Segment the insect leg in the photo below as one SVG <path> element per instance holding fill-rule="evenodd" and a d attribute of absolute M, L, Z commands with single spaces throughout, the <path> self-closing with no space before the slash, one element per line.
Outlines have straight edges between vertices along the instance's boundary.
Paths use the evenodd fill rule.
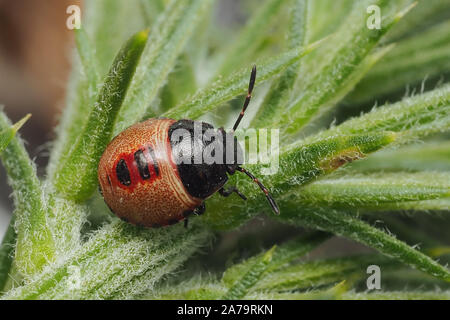
<path fill-rule="evenodd" d="M 205 204 L 204 202 L 200 205 L 195 209 L 194 208 L 194 213 L 197 215 L 202 215 L 205 211 L 206 209 Z"/>
<path fill-rule="evenodd" d="M 238 167 L 235 169 L 245 174 L 251 179 L 258 185 L 265 195 L 272 209 L 276 215 L 279 215 L 280 211 L 278 206 L 272 196 L 264 185 L 251 173 L 244 168 L 240 167 Z"/>
<path fill-rule="evenodd" d="M 243 200 L 247 200 L 247 197 L 240 192 L 236 187 L 232 187 L 226 190 L 223 188 L 222 188 L 218 190 L 219 194 L 225 197 L 227 197 L 233 193 L 233 192 L 239 195 Z"/>

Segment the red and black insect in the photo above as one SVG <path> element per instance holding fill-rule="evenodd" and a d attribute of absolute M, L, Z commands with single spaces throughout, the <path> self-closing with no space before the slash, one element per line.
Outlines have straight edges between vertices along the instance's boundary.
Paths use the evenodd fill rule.
<path fill-rule="evenodd" d="M 191 120 L 151 119 L 135 124 L 119 134 L 109 143 L 100 160 L 98 168 L 98 178 L 101 192 L 107 205 L 120 218 L 131 223 L 148 227 L 158 227 L 174 224 L 184 219 L 187 226 L 187 218 L 193 214 L 201 215 L 205 210 L 204 200 L 216 192 L 226 197 L 234 192 L 246 201 L 245 196 L 239 192 L 237 188 L 223 189 L 228 179 L 228 174 L 233 175 L 237 171 L 244 173 L 256 183 L 265 194 L 274 212 L 279 215 L 279 208 L 269 192 L 260 181 L 245 169 L 241 167 L 242 161 L 238 160 L 243 151 L 237 142 L 234 133 L 242 119 L 249 104 L 256 77 L 256 67 L 252 68 L 248 91 L 242 110 L 231 131 L 226 133 L 223 128 L 215 130 L 211 124 Z M 187 150 L 191 151 L 192 159 L 209 144 L 203 138 L 197 138 L 194 133 L 196 125 L 204 133 L 210 129 L 221 133 L 224 155 L 228 145 L 224 139 L 233 138 L 233 160 L 219 163 L 180 163 L 174 160 L 179 153 Z M 172 135 L 179 128 L 190 134 L 190 139 L 172 140 Z M 201 147 L 195 149 L 194 145 Z"/>

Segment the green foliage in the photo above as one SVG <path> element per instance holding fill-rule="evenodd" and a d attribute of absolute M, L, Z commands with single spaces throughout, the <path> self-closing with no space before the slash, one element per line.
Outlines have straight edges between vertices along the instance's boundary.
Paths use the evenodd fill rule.
<path fill-rule="evenodd" d="M 14 191 L 15 221 L 15 228 L 17 233 L 17 237 L 15 253 L 15 262 L 22 274 L 27 276 L 41 270 L 49 262 L 53 260 L 54 256 L 54 243 L 49 230 L 48 211 L 45 201 L 41 183 L 38 179 L 36 173 L 36 169 L 33 162 L 29 158 L 24 146 L 23 142 L 19 137 L 14 137 L 2 152 L 0 157 L 8 175 L 8 180 Z M 8 130 L 12 126 L 3 111 L 0 115 L 0 126 L 2 131 Z M 7 239 L 6 246 L 10 242 Z"/>
<path fill-rule="evenodd" d="M 393 2 L 383 0 L 379 1 L 360 1 L 356 3 L 347 22 L 340 27 L 346 32 L 338 32 L 330 40 L 326 49 L 333 53 L 325 56 L 325 61 L 320 69 L 303 81 L 304 89 L 299 97 L 294 100 L 288 107 L 285 113 L 282 113 L 281 118 L 277 124 L 288 134 L 293 134 L 297 132 L 312 118 L 332 106 L 346 95 L 360 79 L 368 68 L 360 66 L 367 64 L 366 60 L 369 54 L 387 31 L 406 14 L 409 9 L 403 10 L 404 1 Z M 370 4 L 377 5 L 383 14 L 382 19 L 383 23 L 380 29 L 368 29 L 365 21 L 367 17 L 363 13 Z"/>
<path fill-rule="evenodd" d="M 83 131 L 68 155 L 66 161 L 60 164 L 60 168 L 56 174 L 55 189 L 65 197 L 80 202 L 84 201 L 91 195 L 97 184 L 96 173 L 98 162 L 106 146 L 110 140 L 116 120 L 118 114 L 126 95 L 128 87 L 132 79 L 141 54 L 147 41 L 148 31 L 141 31 L 128 40 L 117 56 L 109 72 L 99 93 L 98 100 L 91 113 Z"/>
<path fill-rule="evenodd" d="M 3 238 L 0 248 L 0 289 L 3 289 L 8 279 L 8 274 L 10 269 L 12 265 L 14 251 L 14 247 L 16 239 L 16 234 L 14 228 L 14 219 L 10 223 L 6 232 Z M 0 152 L 2 152 L 8 145 L 14 137 L 17 132 L 24 124 L 30 117 L 31 115 L 29 114 L 23 118 L 18 122 L 12 126 L 8 127 L 3 126 L 8 123 L 8 122 L 2 112 L 3 120 L 6 120 L 3 124 L 0 133 Z"/>
<path fill-rule="evenodd" d="M 23 118 L 12 126 L 8 128 L 3 127 L 1 131 L 0 132 L 0 152 L 2 152 L 8 145 L 14 137 L 17 132 L 25 123 L 31 116 L 31 114 L 29 114 Z"/>
<path fill-rule="evenodd" d="M 137 121 L 141 120 L 147 109 L 151 114 L 153 109 L 149 108 L 149 104 L 153 101 L 157 94 L 159 89 L 163 86 L 170 71 L 174 68 L 177 58 L 182 51 L 196 25 L 211 5 L 212 0 L 180 0 L 176 1 L 171 1 L 153 26 L 153 30 L 148 41 L 148 45 L 143 55 L 142 62 L 137 66 L 136 75 L 131 85 L 129 93 L 119 114 L 118 123 L 115 132 L 116 134 Z"/>
<path fill-rule="evenodd" d="M 450 9 L 437 0 L 416 3 L 409 0 L 343 1 L 321 0 L 255 1 L 245 24 L 229 30 L 216 24 L 214 0 L 98 0 L 86 2 L 83 28 L 75 31 L 76 48 L 64 111 L 52 147 L 46 176 L 40 180 L 17 132 L 28 116 L 14 125 L 0 112 L 0 156 L 13 192 L 15 212 L 0 248 L 0 289 L 5 299 L 430 299 L 449 299 L 450 270 L 443 264 L 448 260 L 450 189 L 449 133 L 450 125 L 450 84 L 445 84 L 449 72 L 448 57 L 450 42 L 448 33 Z M 113 136 L 132 124 L 148 117 L 205 118 L 216 125 L 236 118 L 242 99 L 236 100 L 236 109 L 223 106 L 246 92 L 251 65 L 258 65 L 255 94 L 244 122 L 259 128 L 279 129 L 279 154 L 270 154 L 271 165 L 276 163 L 276 173 L 268 174 L 268 164 L 261 163 L 244 165 L 267 186 L 282 211 L 274 218 L 263 193 L 247 176 L 237 173 L 229 177 L 228 185 L 235 185 L 248 198 L 247 202 L 232 194 L 225 202 L 217 193 L 206 201 L 206 214 L 193 218 L 187 230 L 180 224 L 161 229 L 145 229 L 126 224 L 113 216 L 95 191 L 98 159 Z M 312 251 L 335 234 L 373 249 L 371 254 L 316 258 Z M 366 267 L 373 264 L 380 266 L 384 276 L 382 291 L 373 293 L 365 291 Z M 369 4 L 379 5 L 382 16 L 381 29 L 369 29 L 366 24 Z M 255 227 L 247 222 L 266 212 L 269 232 L 247 232 Z M 201 250 L 212 256 L 225 250 L 226 267 L 197 252 Z M 399 99 L 399 92 L 423 82 L 419 91 Z M 379 98 L 388 102 L 367 111 Z M 433 82 L 428 86 L 423 80 L 428 76 Z"/>
<path fill-rule="evenodd" d="M 251 68 L 248 67 L 222 80 L 218 80 L 209 86 L 199 91 L 193 96 L 188 98 L 188 100 L 174 107 L 163 114 L 164 116 L 174 118 L 186 118 L 195 119 L 219 106 L 219 105 L 240 94 L 246 90 L 248 86 L 248 79 Z M 258 81 L 262 82 L 281 73 L 284 69 L 293 64 L 303 56 L 319 45 L 321 43 L 317 42 L 305 48 L 296 48 L 280 55 L 257 64 L 262 66 L 258 70 Z"/>
<path fill-rule="evenodd" d="M 285 147 L 285 151 L 280 153 L 279 166 L 279 172 L 269 180 L 261 179 L 272 192 L 275 198 L 280 198 L 288 192 L 294 189 L 298 192 L 298 187 L 325 174 L 329 174 L 347 163 L 364 157 L 395 141 L 395 136 L 391 131 L 372 134 L 333 136 L 317 140 L 311 143 L 297 142 Z M 248 200 L 244 203 L 237 198 L 230 199 L 226 203 L 217 195 L 212 197 L 207 206 L 212 209 L 205 214 L 205 220 L 213 227 L 219 229 L 229 229 L 239 225 L 263 211 L 269 212 L 263 192 L 257 192 L 257 187 L 252 181 L 241 175 L 236 175 L 230 178 L 232 184 L 238 185 L 240 191 L 247 195 Z M 252 172 L 259 177 L 266 166 L 261 164 L 252 166 Z M 280 210 L 283 211 L 283 205 Z"/>
<path fill-rule="evenodd" d="M 425 137 L 434 134 L 448 131 L 450 127 L 450 85 L 444 85 L 442 87 L 417 96 L 406 98 L 392 105 L 388 104 L 375 109 L 371 112 L 360 117 L 351 119 L 327 131 L 318 134 L 321 136 L 327 136 L 331 134 L 355 134 L 384 131 L 388 130 L 400 133 L 398 142 L 408 142 L 412 140 Z"/>
<path fill-rule="evenodd" d="M 160 229 L 151 231 L 138 229 L 119 221 L 115 221 L 99 229 L 86 243 L 64 260 L 54 264 L 49 268 L 32 279 L 25 285 L 13 290 L 6 294 L 5 298 L 10 299 L 112 299 L 137 297 L 148 290 L 152 290 L 155 283 L 165 275 L 172 272 L 203 243 L 208 240 L 208 231 L 197 225 L 193 225 L 190 232 L 186 232 L 180 224 L 175 230 Z"/>
<path fill-rule="evenodd" d="M 274 116 L 275 118 L 279 111 L 288 101 L 292 94 L 292 90 L 297 78 L 302 73 L 299 71 L 301 60 L 287 68 L 283 74 L 278 79 L 273 82 L 270 90 L 266 95 L 265 100 L 255 116 L 252 124 L 257 127 L 261 127 L 270 126 Z M 292 49 L 305 46 L 307 42 L 306 27 L 308 16 L 308 8 L 309 0 L 298 0 L 294 1 L 289 23 L 289 32 L 288 36 L 289 48 Z"/>
<path fill-rule="evenodd" d="M 8 276 L 10 271 L 12 267 L 14 251 L 14 247 L 16 240 L 16 234 L 14 228 L 14 220 L 10 222 L 10 223 L 3 238 L 0 249 L 0 287 L 3 292 L 6 285 L 8 281 Z"/>
<path fill-rule="evenodd" d="M 245 297 L 249 290 L 257 283 L 258 283 L 262 276 L 267 270 L 269 266 L 272 259 L 273 253 L 276 248 L 276 245 L 262 256 L 257 258 L 255 262 L 251 266 L 247 272 L 237 281 L 230 287 L 222 299 L 233 300 L 241 299 Z"/>
<path fill-rule="evenodd" d="M 392 92 L 402 91 L 407 84 L 413 86 L 422 83 L 426 78 L 431 79 L 442 74 L 450 71 L 450 59 L 449 36 L 448 31 L 450 27 L 450 21 L 445 21 L 399 43 L 383 60 L 378 63 L 356 87 L 347 100 L 351 103 L 358 104 L 370 102 L 375 98 L 380 98 Z M 373 85 L 382 80 L 385 84 L 382 86 Z"/>
<path fill-rule="evenodd" d="M 446 173 L 429 172 L 425 173 L 410 173 L 398 172 L 400 173 L 360 175 L 356 174 L 351 177 L 341 177 L 333 179 L 323 179 L 310 184 L 304 188 L 299 196 L 299 200 L 304 206 L 312 208 L 317 207 L 329 207 L 349 210 L 353 208 L 361 212 L 373 210 L 380 210 L 391 211 L 395 210 L 396 204 L 400 204 L 406 202 L 428 200 L 446 198 L 450 196 L 450 175 Z"/>
<path fill-rule="evenodd" d="M 243 274 L 249 273 L 251 269 L 261 261 L 262 261 L 268 264 L 265 272 L 270 272 L 279 269 L 292 261 L 301 257 L 322 243 L 330 237 L 330 235 L 322 232 L 314 232 L 314 233 L 301 237 L 295 238 L 286 242 L 279 246 L 270 250 L 266 253 L 254 256 L 238 264 L 233 265 L 225 271 L 222 277 L 222 281 L 225 286 L 231 287 L 239 282 Z M 267 258 L 266 254 L 270 256 L 270 261 L 265 261 Z"/>
<path fill-rule="evenodd" d="M 268 0 L 263 3 L 255 13 L 254 13 L 240 33 L 233 42 L 233 44 L 226 51 L 225 55 L 225 60 L 219 69 L 218 74 L 222 75 L 242 65 L 242 63 L 253 59 L 252 54 L 254 54 L 259 45 L 264 39 L 264 30 L 268 31 L 268 26 L 270 26 L 272 21 L 276 18 L 283 4 L 292 1 L 272 0 Z"/>

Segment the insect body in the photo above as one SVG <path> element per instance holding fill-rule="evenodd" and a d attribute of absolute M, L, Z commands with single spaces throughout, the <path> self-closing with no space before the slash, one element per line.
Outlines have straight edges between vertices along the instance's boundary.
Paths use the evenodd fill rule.
<path fill-rule="evenodd" d="M 246 199 L 236 188 L 224 189 L 229 174 L 233 174 L 237 171 L 244 173 L 256 183 L 265 194 L 274 212 L 278 214 L 279 210 L 275 202 L 263 184 L 249 172 L 241 166 L 240 156 L 242 151 L 234 136 L 234 132 L 238 126 L 250 101 L 256 75 L 256 69 L 254 66 L 251 76 L 248 93 L 244 106 L 231 132 L 227 133 L 221 128 L 217 130 L 210 124 L 191 120 L 151 119 L 133 125 L 116 136 L 106 148 L 99 162 L 98 177 L 101 192 L 111 211 L 124 220 L 134 224 L 149 227 L 157 227 L 170 225 L 185 219 L 185 225 L 187 225 L 187 218 L 193 214 L 202 214 L 205 210 L 204 200 L 217 192 L 226 197 L 235 191 L 241 198 Z M 196 162 L 195 159 L 200 158 L 212 141 L 218 142 L 224 152 L 223 161 L 207 162 Z M 215 133 L 208 142 L 202 136 L 208 132 Z M 186 156 L 189 161 L 180 161 L 180 156 Z M 230 139 L 235 142 L 231 147 L 226 140 Z M 231 161 L 224 156 L 230 153 L 232 157 Z M 198 128 L 201 133 L 200 137 L 195 134 Z"/>

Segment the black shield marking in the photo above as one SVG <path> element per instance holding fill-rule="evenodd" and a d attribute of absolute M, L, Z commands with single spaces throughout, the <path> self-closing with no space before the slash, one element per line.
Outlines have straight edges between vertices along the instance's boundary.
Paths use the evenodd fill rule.
<path fill-rule="evenodd" d="M 131 183 L 130 173 L 126 163 L 124 159 L 121 159 L 118 163 L 116 167 L 116 171 L 117 177 L 120 183 L 126 186 L 129 186 Z"/>
<path fill-rule="evenodd" d="M 150 178 L 150 172 L 148 166 L 147 160 L 142 150 L 139 150 L 134 153 L 134 158 L 137 165 L 138 170 L 141 177 L 141 178 L 145 180 Z"/>
<path fill-rule="evenodd" d="M 159 176 L 160 172 L 159 174 L 159 167 L 157 162 L 156 159 L 153 149 L 150 146 L 148 149 L 150 155 L 152 159 L 154 170 L 156 175 Z"/>

